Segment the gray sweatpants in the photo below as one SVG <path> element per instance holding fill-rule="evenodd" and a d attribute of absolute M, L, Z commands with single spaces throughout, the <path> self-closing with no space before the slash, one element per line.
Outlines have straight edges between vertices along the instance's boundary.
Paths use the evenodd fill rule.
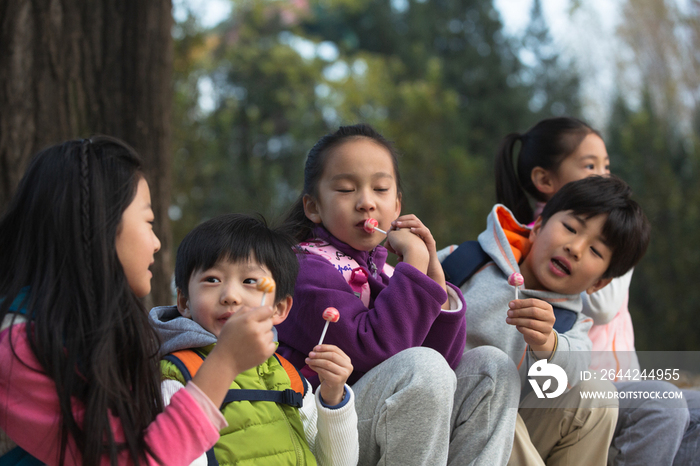
<path fill-rule="evenodd" d="M 674 460 L 673 466 L 700 466 L 700 391 L 687 389 L 682 391 L 689 410 L 689 425 L 686 429 L 679 449 Z"/>
<path fill-rule="evenodd" d="M 408 349 L 383 362 L 364 375 L 352 388 L 355 394 L 360 446 L 360 465 L 506 465 L 512 446 L 520 387 L 519 375 L 511 359 L 501 351 L 492 347 L 480 347 L 466 352 L 456 371 L 452 371 L 440 353 L 428 348 L 419 347 Z"/>
<path fill-rule="evenodd" d="M 671 466 L 689 422 L 689 415 L 685 399 L 652 399 L 641 397 L 641 393 L 666 392 L 680 393 L 680 389 L 667 382 L 661 381 L 643 381 L 639 382 L 616 382 L 615 385 L 619 393 L 626 393 L 638 398 L 621 398 L 617 423 L 611 446 L 611 463 L 616 466 L 637 465 Z"/>

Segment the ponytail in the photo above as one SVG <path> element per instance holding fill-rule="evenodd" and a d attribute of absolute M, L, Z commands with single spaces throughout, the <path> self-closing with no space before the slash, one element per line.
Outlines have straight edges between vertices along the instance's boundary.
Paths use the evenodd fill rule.
<path fill-rule="evenodd" d="M 497 202 L 504 205 L 510 209 L 518 221 L 522 223 L 529 223 L 533 216 L 533 211 L 528 201 L 528 197 L 520 182 L 515 169 L 513 158 L 515 144 L 519 141 L 522 141 L 522 136 L 518 133 L 509 133 L 502 141 L 498 150 L 495 169 L 496 181 L 496 194 Z"/>
<path fill-rule="evenodd" d="M 303 198 L 305 194 L 299 195 L 299 197 L 288 211 L 285 217 L 284 223 L 280 226 L 280 230 L 286 234 L 294 238 L 297 242 L 301 242 L 311 237 L 316 224 L 306 217 L 303 204 Z"/>

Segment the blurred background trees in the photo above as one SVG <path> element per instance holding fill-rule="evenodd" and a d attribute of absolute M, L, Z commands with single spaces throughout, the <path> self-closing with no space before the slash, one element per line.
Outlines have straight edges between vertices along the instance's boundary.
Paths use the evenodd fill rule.
<path fill-rule="evenodd" d="M 405 211 L 418 214 L 442 242 L 457 242 L 480 233 L 493 196 L 492 158 L 501 136 L 517 129 L 524 130 L 540 118 L 551 114 L 579 113 L 578 77 L 560 65 L 537 0 L 533 7 L 533 20 L 524 41 L 505 36 L 499 14 L 490 0 L 411 1 L 369 0 L 353 1 L 333 0 L 309 2 L 235 1 L 231 18 L 208 32 L 195 28 L 192 16 L 176 26 L 176 115 L 182 140 L 176 154 L 174 191 L 175 237 L 180 237 L 201 219 L 221 211 L 256 211 L 273 218 L 282 214 L 299 192 L 305 155 L 316 140 L 339 125 L 367 121 L 395 142 L 402 154 L 401 169 L 405 192 Z M 200 109 L 202 84 L 213 101 L 207 113 Z M 534 58 L 533 66 L 524 65 L 518 55 L 526 47 Z"/>
<path fill-rule="evenodd" d="M 630 301 L 638 348 L 649 350 L 661 349 L 678 350 L 700 349 L 700 323 L 697 318 L 700 307 L 700 287 L 692 285 L 692 279 L 700 270 L 700 250 L 694 245 L 700 230 L 700 108 L 699 104 L 700 64 L 700 2 L 694 0 L 680 5 L 670 1 L 626 0 L 623 11 L 624 21 L 618 32 L 628 51 L 620 73 L 620 93 L 627 88 L 636 89 L 631 98 L 615 100 L 606 134 L 614 171 L 630 183 L 652 223 L 652 241 L 646 256 L 635 272 L 632 282 Z"/>

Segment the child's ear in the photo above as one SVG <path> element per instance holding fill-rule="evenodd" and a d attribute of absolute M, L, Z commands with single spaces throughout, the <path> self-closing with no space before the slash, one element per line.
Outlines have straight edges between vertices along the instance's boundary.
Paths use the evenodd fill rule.
<path fill-rule="evenodd" d="M 395 217 L 397 217 L 399 216 L 401 212 L 402 202 L 402 195 L 399 191 L 399 193 L 397 193 L 396 207 L 395 213 Z"/>
<path fill-rule="evenodd" d="M 273 317 L 272 316 L 273 325 L 277 325 L 285 321 L 293 304 L 293 300 L 292 296 L 287 296 L 275 305 L 275 311 Z"/>
<path fill-rule="evenodd" d="M 317 203 L 310 195 L 305 194 L 302 199 L 305 215 L 313 222 L 317 224 L 321 224 L 321 219 Z"/>
<path fill-rule="evenodd" d="M 540 216 L 536 219 L 534 224 L 530 231 L 529 235 L 529 239 L 531 242 L 535 240 L 537 235 L 538 235 L 542 227 L 542 217 Z"/>
<path fill-rule="evenodd" d="M 543 194 L 544 194 L 547 199 L 551 198 L 556 192 L 556 186 L 555 186 L 551 171 L 538 166 L 531 171 L 531 180 L 536 189 Z"/>
<path fill-rule="evenodd" d="M 598 280 L 588 288 L 586 289 L 586 293 L 590 295 L 591 294 L 603 288 L 607 285 L 612 281 L 612 278 L 602 278 Z"/>
<path fill-rule="evenodd" d="M 178 287 L 177 292 L 177 306 L 178 310 L 183 317 L 190 318 L 192 317 L 191 310 L 190 312 L 188 298 L 184 295 Z"/>

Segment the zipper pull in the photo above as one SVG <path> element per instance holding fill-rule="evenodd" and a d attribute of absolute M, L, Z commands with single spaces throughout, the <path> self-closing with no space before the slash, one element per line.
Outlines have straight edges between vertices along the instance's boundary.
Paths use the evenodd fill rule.
<path fill-rule="evenodd" d="M 370 252 L 368 258 L 368 263 L 370 267 L 370 271 L 373 277 L 376 278 L 377 278 L 377 267 L 373 261 L 372 258 L 372 252 Z"/>

